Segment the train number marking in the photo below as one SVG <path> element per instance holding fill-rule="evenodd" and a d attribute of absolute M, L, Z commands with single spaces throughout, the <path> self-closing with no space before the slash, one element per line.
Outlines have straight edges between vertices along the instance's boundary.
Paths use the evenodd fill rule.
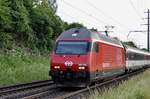
<path fill-rule="evenodd" d="M 110 64 L 108 63 L 103 63 L 103 67 L 109 67 Z"/>

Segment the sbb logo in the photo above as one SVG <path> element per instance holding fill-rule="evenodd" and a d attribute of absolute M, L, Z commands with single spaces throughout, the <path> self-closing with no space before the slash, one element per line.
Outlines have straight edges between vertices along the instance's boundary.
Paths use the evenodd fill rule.
<path fill-rule="evenodd" d="M 63 64 L 65 64 L 65 66 L 72 66 L 73 64 L 73 62 L 71 61 L 67 61 Z"/>

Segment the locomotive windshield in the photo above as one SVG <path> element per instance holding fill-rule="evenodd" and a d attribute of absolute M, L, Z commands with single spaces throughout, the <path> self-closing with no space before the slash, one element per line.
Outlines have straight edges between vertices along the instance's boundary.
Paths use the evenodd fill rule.
<path fill-rule="evenodd" d="M 90 44 L 86 41 L 59 41 L 56 45 L 55 49 L 55 53 L 58 54 L 86 54 L 88 50 L 88 45 Z"/>

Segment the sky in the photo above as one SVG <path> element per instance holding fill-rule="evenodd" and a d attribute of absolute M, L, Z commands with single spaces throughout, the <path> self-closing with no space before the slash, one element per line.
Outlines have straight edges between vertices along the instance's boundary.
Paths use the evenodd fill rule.
<path fill-rule="evenodd" d="M 147 26 L 141 24 L 147 24 L 147 20 L 143 18 L 147 18 L 147 13 L 143 13 L 146 12 L 150 7 L 150 0 L 57 0 L 58 6 L 57 15 L 61 17 L 61 19 L 69 23 L 76 22 L 78 22 L 86 26 L 90 29 L 91 28 L 97 28 L 99 32 L 100 31 L 104 31 L 105 30 L 105 26 L 114 26 L 114 28 L 112 29 L 110 28 L 109 30 L 114 32 L 108 34 L 111 37 L 116 37 L 123 41 L 133 41 L 138 47 L 143 48 L 147 48 L 147 32 L 131 32 L 129 36 L 128 35 L 130 31 L 140 30 L 145 31 L 147 30 Z"/>

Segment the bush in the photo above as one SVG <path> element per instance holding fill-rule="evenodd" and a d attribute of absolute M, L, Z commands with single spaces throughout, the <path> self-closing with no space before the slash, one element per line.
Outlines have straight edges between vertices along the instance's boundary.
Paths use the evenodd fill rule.
<path fill-rule="evenodd" d="M 12 36 L 7 33 L 3 32 L 0 32 L 0 48 L 4 48 L 2 49 L 7 48 L 11 48 L 13 46 L 12 41 Z"/>

